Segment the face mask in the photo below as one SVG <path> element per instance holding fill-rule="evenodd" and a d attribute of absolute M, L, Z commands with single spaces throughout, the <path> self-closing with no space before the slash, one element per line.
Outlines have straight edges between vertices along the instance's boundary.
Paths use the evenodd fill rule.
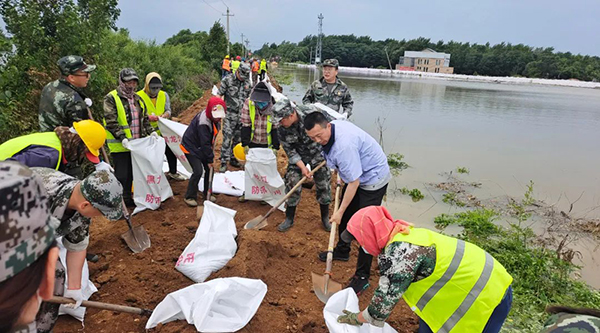
<path fill-rule="evenodd" d="M 363 247 L 361 246 L 362 249 L 365 253 L 370 255 L 367 250 Z"/>
<path fill-rule="evenodd" d="M 255 102 L 256 106 L 261 109 L 264 109 L 268 106 L 268 102 L 264 102 L 260 101 L 262 102 Z"/>
<path fill-rule="evenodd" d="M 153 96 L 157 96 L 157 95 L 160 91 L 161 90 L 161 86 L 150 86 L 149 89 L 149 93 Z"/>

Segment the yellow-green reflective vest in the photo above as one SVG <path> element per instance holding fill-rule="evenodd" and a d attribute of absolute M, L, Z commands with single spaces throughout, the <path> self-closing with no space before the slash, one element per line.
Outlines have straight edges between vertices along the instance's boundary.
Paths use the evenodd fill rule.
<path fill-rule="evenodd" d="M 120 98 L 116 90 L 114 90 L 109 93 L 113 96 L 117 110 L 117 120 L 119 125 L 123 130 L 125 134 L 128 139 L 132 138 L 130 127 L 127 121 L 127 116 L 126 116 L 124 107 Z M 106 139 L 109 149 L 111 153 L 128 152 L 129 150 L 123 147 L 120 140 L 116 139 L 111 132 L 106 129 L 107 137 Z M 142 110 L 142 114 L 140 114 L 140 127 L 143 120 L 144 114 L 144 103 L 140 103 Z M 105 129 L 106 127 L 106 122 L 103 118 L 103 122 Z"/>
<path fill-rule="evenodd" d="M 255 105 L 253 101 L 249 100 L 249 113 L 251 121 L 251 140 L 253 139 L 255 127 L 255 122 L 256 114 Z M 271 130 L 272 128 L 271 118 L 268 114 L 267 119 L 267 133 L 268 147 L 271 148 L 272 146 Z"/>
<path fill-rule="evenodd" d="M 232 73 L 235 73 L 237 69 L 238 69 L 240 65 L 240 61 L 236 60 L 235 60 L 233 61 L 232 62 Z"/>
<path fill-rule="evenodd" d="M 266 66 L 266 62 L 267 61 L 263 60 L 260 62 L 260 66 L 259 71 L 261 73 L 266 72 L 267 68 Z"/>
<path fill-rule="evenodd" d="M 433 332 L 482 332 L 493 311 L 502 300 L 513 279 L 503 266 L 488 253 L 476 245 L 422 228 L 412 228 L 409 235 L 397 234 L 390 242 L 405 242 L 421 246 L 436 245 L 436 263 L 433 273 L 428 277 L 412 283 L 403 295 L 405 301 L 417 315 L 427 323 Z"/>
<path fill-rule="evenodd" d="M 151 98 L 148 96 L 144 90 L 141 90 L 136 93 L 142 98 L 147 108 L 148 115 L 155 115 L 159 117 L 164 114 L 165 110 L 166 102 L 166 93 L 161 90 L 158 94 L 156 100 L 156 107 L 152 102 Z M 158 122 L 152 122 L 151 120 L 150 124 L 156 131 L 160 137 L 161 134 L 158 128 Z"/>
<path fill-rule="evenodd" d="M 44 132 L 42 133 L 36 133 L 17 137 L 7 141 L 0 146 L 0 160 L 5 160 L 15 155 L 21 151 L 32 145 L 44 146 L 58 150 L 59 156 L 55 169 L 58 170 L 62 160 L 62 145 L 57 135 L 53 132 Z"/>

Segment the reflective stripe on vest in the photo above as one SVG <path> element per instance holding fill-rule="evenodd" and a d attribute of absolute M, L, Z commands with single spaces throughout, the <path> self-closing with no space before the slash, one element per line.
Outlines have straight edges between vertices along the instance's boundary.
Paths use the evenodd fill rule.
<path fill-rule="evenodd" d="M 36 133 L 17 137 L 7 141 L 0 146 L 0 160 L 5 160 L 12 157 L 23 150 L 32 145 L 44 146 L 58 150 L 59 154 L 57 165 L 53 167 L 57 170 L 60 166 L 62 159 L 62 145 L 57 135 L 53 132 L 44 132 L 42 133 Z"/>
<path fill-rule="evenodd" d="M 481 332 L 495 308 L 502 300 L 506 291 L 512 282 L 512 278 L 501 264 L 488 253 L 476 245 L 422 228 L 412 228 L 409 235 L 397 234 L 391 242 L 405 242 L 422 246 L 436 245 L 436 264 L 434 270 L 430 276 L 411 284 L 403 295 L 404 300 L 419 317 L 425 321 L 434 332 Z"/>
<path fill-rule="evenodd" d="M 155 115 L 159 117 L 164 114 L 166 105 L 166 93 L 161 90 L 158 94 L 156 100 L 156 107 L 152 102 L 151 98 L 148 96 L 144 90 L 141 90 L 136 93 L 141 97 L 145 104 L 147 109 L 147 113 L 150 115 Z M 159 137 L 161 134 L 158 128 L 158 122 L 151 122 L 150 123 L 152 127 L 156 130 Z"/>
<path fill-rule="evenodd" d="M 237 69 L 238 69 L 240 65 L 240 61 L 236 60 L 235 60 L 233 61 L 232 62 L 232 72 L 235 73 Z"/>
<path fill-rule="evenodd" d="M 115 104 L 117 111 L 117 120 L 119 125 L 124 132 L 127 139 L 132 138 L 131 131 L 128 123 L 127 118 L 123 104 L 116 90 L 112 90 L 109 94 L 113 96 Z M 123 147 L 120 140 L 116 139 L 111 132 L 106 129 L 107 136 L 106 142 L 111 153 L 128 152 L 129 150 Z M 141 125 L 141 119 L 143 116 L 143 103 L 142 106 L 142 113 L 140 116 L 140 127 Z M 106 127 L 106 122 L 103 118 L 103 122 L 105 129 Z"/>
<path fill-rule="evenodd" d="M 253 139 L 255 127 L 255 116 L 256 118 L 255 104 L 250 99 L 249 101 L 249 113 L 251 121 L 251 140 Z M 271 131 L 272 127 L 271 118 L 268 114 L 267 117 L 267 143 L 269 148 L 273 147 L 272 146 Z"/>

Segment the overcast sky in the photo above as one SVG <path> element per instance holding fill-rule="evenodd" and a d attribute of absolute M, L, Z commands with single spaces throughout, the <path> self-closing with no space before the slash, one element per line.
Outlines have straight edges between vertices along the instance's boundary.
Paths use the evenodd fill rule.
<path fill-rule="evenodd" d="M 515 44 L 522 43 L 538 47 L 553 47 L 558 51 L 567 51 L 600 56 L 600 0 L 467 0 L 453 1 L 429 0 L 423 5 L 418 1 L 296 0 L 280 0 L 276 1 L 200 0 L 122 0 L 118 3 L 121 10 L 118 26 L 129 29 L 132 37 L 138 39 L 153 39 L 161 43 L 181 29 L 208 30 L 217 19 L 225 23 L 226 2 L 234 16 L 230 20 L 231 42 L 240 42 L 242 32 L 250 42 L 251 49 L 258 49 L 265 43 L 288 41 L 297 42 L 307 35 L 317 33 L 318 13 L 324 14 L 323 27 L 324 34 L 354 34 L 358 36 L 367 35 L 376 40 L 390 38 L 396 39 L 426 37 L 435 42 L 439 40 L 484 43 L 488 41 L 493 44 L 505 41 Z"/>

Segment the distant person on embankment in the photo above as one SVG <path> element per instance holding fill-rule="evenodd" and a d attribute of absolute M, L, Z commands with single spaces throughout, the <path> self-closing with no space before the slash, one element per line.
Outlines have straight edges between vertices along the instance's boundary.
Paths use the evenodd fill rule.
<path fill-rule="evenodd" d="M 337 77 L 339 65 L 338 59 L 328 59 L 323 62 L 323 77 L 313 82 L 308 90 L 302 100 L 303 104 L 321 103 L 340 113 L 345 113 L 348 119 L 352 115 L 353 105 L 354 103 L 347 85 Z M 343 111 L 339 110 L 343 107 Z"/>
<path fill-rule="evenodd" d="M 379 284 L 368 307 L 361 312 L 355 313 L 345 310 L 343 315 L 338 317 L 337 322 L 360 326 L 365 322 L 378 327 L 382 327 L 401 297 L 420 319 L 418 332 L 474 332 L 495 333 L 499 332 L 510 310 L 512 302 L 512 278 L 502 265 L 488 253 L 476 245 L 422 228 L 416 228 L 406 221 L 393 219 L 385 207 L 371 206 L 360 210 L 351 218 L 341 237 L 345 242 L 357 241 L 363 250 L 378 258 L 380 274 Z"/>
<path fill-rule="evenodd" d="M 231 63 L 229 55 L 226 55 L 222 63 L 222 78 L 223 78 L 227 75 L 231 74 Z"/>
<path fill-rule="evenodd" d="M 207 194 L 209 185 L 209 170 L 213 167 L 214 153 L 214 145 L 220 126 L 221 121 L 226 115 L 226 109 L 225 102 L 219 97 L 214 96 L 209 99 L 206 109 L 195 116 L 186 130 L 183 136 L 181 146 L 184 153 L 193 170 L 192 176 L 189 180 L 184 202 L 190 207 L 194 207 L 198 206 L 197 200 L 198 184 L 204 172 L 204 189 L 203 194 L 205 200 L 216 201 L 215 197 L 207 198 Z"/>
<path fill-rule="evenodd" d="M 48 196 L 39 178 L 28 168 L 17 162 L 0 162 L 0 196 L 2 203 L 0 210 L 0 266 L 0 332 L 36 332 L 35 319 L 42 301 L 50 299 L 54 291 L 55 269 L 59 252 L 55 242 L 55 230 L 52 225 L 57 223 L 49 211 Z"/>
<path fill-rule="evenodd" d="M 345 184 L 342 190 L 342 200 L 338 209 L 330 218 L 330 222 L 339 224 L 339 234 L 344 231 L 349 220 L 359 209 L 369 206 L 380 206 L 387 189 L 391 176 L 386 156 L 379 144 L 367 133 L 349 121 L 341 120 L 336 120 L 329 122 L 321 112 L 314 112 L 307 115 L 304 119 L 304 125 L 307 135 L 314 141 L 322 146 L 324 156 L 330 168 L 336 169 L 341 179 Z M 348 284 L 359 295 L 369 286 L 370 268 L 373 257 L 359 248 L 356 272 Z M 340 239 L 333 252 L 333 260 L 349 261 L 350 244 Z M 325 263 L 327 256 L 327 251 L 319 253 L 319 259 Z"/>

